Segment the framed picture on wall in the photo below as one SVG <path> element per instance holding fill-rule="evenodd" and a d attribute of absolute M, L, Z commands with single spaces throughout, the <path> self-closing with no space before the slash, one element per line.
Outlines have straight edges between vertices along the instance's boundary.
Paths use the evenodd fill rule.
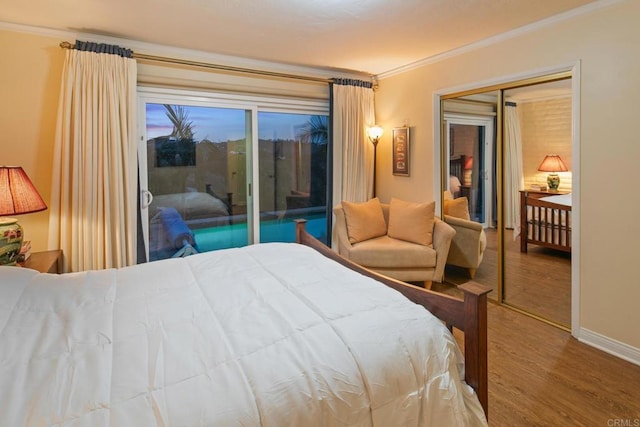
<path fill-rule="evenodd" d="M 392 152 L 393 166 L 393 175 L 405 176 L 409 176 L 410 152 L 409 127 L 406 127 L 393 128 L 392 141 L 392 146 L 393 154 Z"/>

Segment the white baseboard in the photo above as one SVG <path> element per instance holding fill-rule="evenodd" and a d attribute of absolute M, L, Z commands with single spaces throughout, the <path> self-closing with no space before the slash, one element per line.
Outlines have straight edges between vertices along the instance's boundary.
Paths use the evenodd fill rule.
<path fill-rule="evenodd" d="M 578 336 L 576 337 L 579 341 L 615 356 L 640 366 L 640 349 L 618 341 L 594 332 L 583 328 L 581 328 Z"/>

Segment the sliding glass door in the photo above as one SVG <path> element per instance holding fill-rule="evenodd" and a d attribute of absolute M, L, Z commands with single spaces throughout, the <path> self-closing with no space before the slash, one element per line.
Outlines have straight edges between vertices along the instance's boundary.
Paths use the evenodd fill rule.
<path fill-rule="evenodd" d="M 293 218 L 307 218 L 312 235 L 327 241 L 327 122 L 326 107 L 298 105 L 276 108 L 259 99 L 255 102 L 227 95 L 220 99 L 164 92 L 142 91 L 140 98 L 141 135 L 139 143 L 142 231 L 149 261 L 194 253 L 241 246 L 258 242 L 291 241 L 295 239 Z"/>
<path fill-rule="evenodd" d="M 145 102 L 147 188 L 143 199 L 148 221 L 148 240 L 149 260 L 155 260 L 173 256 L 187 244 L 191 245 L 195 251 L 205 251 L 246 245 L 249 241 L 247 221 L 247 151 L 251 140 L 250 111 L 239 109 Z"/>
<path fill-rule="evenodd" d="M 295 236 L 294 218 L 307 218 L 307 229 L 322 241 L 327 242 L 327 151 L 328 141 L 327 116 L 317 115 L 262 112 L 258 114 L 259 131 L 260 215 L 260 242 L 293 241 Z"/>
<path fill-rule="evenodd" d="M 449 179 L 448 186 L 453 198 L 466 197 L 468 201 L 470 220 L 483 224 L 485 228 L 489 227 L 496 228 L 496 219 L 494 214 L 496 197 L 494 189 L 495 165 L 494 120 L 493 116 L 480 116 L 468 114 L 449 114 L 445 112 L 444 116 L 448 155 Z"/>

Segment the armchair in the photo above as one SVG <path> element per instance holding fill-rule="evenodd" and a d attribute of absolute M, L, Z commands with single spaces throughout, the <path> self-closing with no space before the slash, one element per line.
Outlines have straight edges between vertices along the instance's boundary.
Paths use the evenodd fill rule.
<path fill-rule="evenodd" d="M 438 218 L 434 218 L 432 245 L 429 246 L 391 237 L 387 234 L 355 243 L 350 242 L 345 212 L 341 204 L 334 208 L 335 219 L 333 231 L 333 240 L 338 253 L 348 259 L 369 269 L 390 277 L 407 282 L 424 282 L 425 288 L 430 289 L 432 281 L 441 282 L 444 275 L 444 269 L 451 242 L 455 232 L 453 228 Z M 381 204 L 386 227 L 389 223 L 389 212 L 390 204 Z"/>
<path fill-rule="evenodd" d="M 482 261 L 487 242 L 486 236 L 482 224 L 476 222 L 446 215 L 444 217 L 445 222 L 455 229 L 456 233 L 452 241 L 447 260 L 447 264 L 467 268 L 471 279 L 475 278 L 475 274 Z"/>
<path fill-rule="evenodd" d="M 465 197 L 456 199 L 452 199 L 450 192 L 446 191 L 444 197 L 444 221 L 455 229 L 456 233 L 452 240 L 447 260 L 447 264 L 456 266 L 468 269 L 471 280 L 475 277 L 476 272 L 482 261 L 484 252 L 487 245 L 487 238 L 482 224 L 469 220 L 468 203 Z"/>

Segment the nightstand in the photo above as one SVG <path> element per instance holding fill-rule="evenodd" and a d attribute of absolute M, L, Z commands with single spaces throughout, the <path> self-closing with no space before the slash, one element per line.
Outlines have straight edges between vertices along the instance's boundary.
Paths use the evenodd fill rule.
<path fill-rule="evenodd" d="M 63 266 L 62 263 L 63 250 L 49 250 L 51 251 L 36 252 L 32 253 L 28 260 L 19 264 L 20 266 L 33 269 L 43 273 L 54 273 L 61 274 Z"/>

